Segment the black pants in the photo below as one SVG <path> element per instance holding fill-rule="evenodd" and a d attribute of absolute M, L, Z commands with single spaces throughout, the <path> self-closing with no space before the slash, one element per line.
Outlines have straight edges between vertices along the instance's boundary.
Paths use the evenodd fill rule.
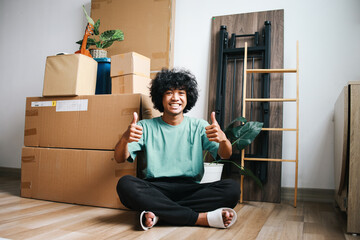
<path fill-rule="evenodd" d="M 138 211 L 151 211 L 162 220 L 174 225 L 194 225 L 197 220 L 199 213 L 211 211 L 221 207 L 225 207 L 234 208 L 239 200 L 240 192 L 240 188 L 239 183 L 230 179 L 223 180 L 212 183 L 199 184 L 185 179 L 174 178 L 158 179 L 150 181 L 144 180 L 131 176 L 124 176 L 118 181 L 117 190 L 120 200 L 127 208 Z"/>

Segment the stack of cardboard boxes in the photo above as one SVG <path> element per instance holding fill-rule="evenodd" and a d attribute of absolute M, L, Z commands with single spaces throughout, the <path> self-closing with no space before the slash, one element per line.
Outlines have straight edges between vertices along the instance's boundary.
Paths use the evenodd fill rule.
<path fill-rule="evenodd" d="M 148 94 L 135 93 L 104 95 L 94 95 L 95 89 L 88 95 L 81 95 L 77 94 L 81 88 L 78 83 L 87 81 L 95 86 L 96 72 L 96 66 L 91 67 L 91 62 L 95 60 L 76 53 L 72 58 L 77 58 L 78 64 L 69 65 L 66 61 L 65 67 L 56 67 L 51 70 L 49 64 L 53 65 L 48 57 L 47 61 L 43 95 L 48 97 L 30 97 L 26 99 L 26 108 L 24 146 L 22 150 L 21 185 L 21 196 L 25 197 L 71 203 L 114 208 L 124 208 L 118 198 L 116 191 L 116 185 L 119 178 L 124 175 L 136 175 L 136 164 L 127 162 L 118 165 L 114 158 L 114 148 L 119 139 L 132 120 L 133 112 L 137 112 L 141 119 L 154 117 L 160 114 L 153 109 Z M 128 58 L 123 60 L 136 69 L 141 68 L 134 59 Z M 73 94 L 63 91 L 59 91 L 59 81 L 68 86 L 62 89 L 72 89 Z M 86 71 L 95 73 L 94 77 L 88 74 L 80 73 L 85 69 L 79 69 L 82 64 L 87 66 Z M 58 90 L 57 94 L 48 93 L 48 89 Z M 135 82 L 133 89 L 143 84 Z M 123 66 L 113 66 L 120 71 Z M 68 79 L 69 72 L 73 72 L 72 76 Z M 58 96 L 60 95 L 79 95 L 77 96 Z M 124 85 L 125 89 L 128 85 L 125 81 Z M 64 56 L 59 56 L 61 62 Z M 62 66 L 58 62 L 54 65 Z M 88 61 L 90 65 L 83 62 Z"/>
<path fill-rule="evenodd" d="M 131 93 L 141 93 L 149 96 L 150 72 L 150 59 L 134 52 L 129 53 L 121 54 L 112 56 L 111 59 L 112 64 L 111 67 L 112 89 L 112 94 Z"/>

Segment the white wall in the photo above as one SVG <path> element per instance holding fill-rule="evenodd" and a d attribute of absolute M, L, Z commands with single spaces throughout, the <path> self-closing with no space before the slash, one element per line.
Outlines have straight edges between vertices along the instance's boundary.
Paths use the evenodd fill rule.
<path fill-rule="evenodd" d="M 188 115 L 206 119 L 207 109 L 211 18 L 215 16 L 280 9 L 285 10 L 284 29 L 284 68 L 295 68 L 295 50 L 296 40 L 300 41 L 300 112 L 299 187 L 330 189 L 334 189 L 333 168 L 333 124 L 332 119 L 334 103 L 343 86 L 349 81 L 360 80 L 360 73 L 356 68 L 360 61 L 360 47 L 356 43 L 360 36 L 360 0 L 347 0 L 343 1 L 333 0 L 302 1 L 258 0 L 251 1 L 237 0 L 177 0 L 176 7 L 175 34 L 175 66 L 188 68 L 196 75 L 201 89 L 199 102 Z M 20 154 L 23 143 L 25 96 L 41 96 L 46 56 L 61 52 L 75 52 L 78 47 L 74 42 L 82 38 L 86 22 L 83 16 L 81 6 L 84 2 L 89 11 L 91 0 L 59 0 L 16 0 L 0 0 L 0 20 L 3 24 L 0 36 L 0 66 L 1 71 L 0 86 L 0 167 L 20 167 Z M 292 187 L 294 183 L 294 164 L 283 164 L 282 186 Z M 294 158 L 294 135 L 284 135 L 283 158 Z M 295 120 L 294 106 L 285 105 L 284 121 L 286 126 L 293 127 Z M 295 93 L 292 77 L 286 75 L 284 96 L 293 97 Z"/>
<path fill-rule="evenodd" d="M 53 55 L 59 52 L 63 52 L 74 53 L 79 47 L 74 43 L 82 38 L 85 30 L 86 22 L 82 8 L 83 3 L 90 10 L 90 0 L 34 0 L 30 1 L 26 0 L 0 0 L 0 20 L 1 24 L 0 45 L 0 113 L 0 167 L 20 168 L 21 164 L 21 149 L 23 142 L 26 97 L 42 95 L 43 80 L 44 76 L 46 56 Z"/>

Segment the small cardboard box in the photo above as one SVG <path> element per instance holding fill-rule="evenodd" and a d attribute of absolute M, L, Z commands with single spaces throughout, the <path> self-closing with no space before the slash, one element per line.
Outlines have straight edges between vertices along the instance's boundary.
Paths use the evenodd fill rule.
<path fill-rule="evenodd" d="M 159 112 L 153 109 L 153 105 L 149 97 L 139 94 L 122 94 L 120 95 L 100 95 L 69 97 L 55 97 L 51 98 L 35 97 L 28 97 L 26 103 L 24 145 L 34 147 L 49 147 L 68 148 L 91 149 L 113 150 L 116 144 L 133 119 L 133 112 L 139 113 L 139 119 L 146 119 L 161 115 Z"/>
<path fill-rule="evenodd" d="M 140 93 L 149 96 L 150 92 L 149 90 L 150 84 L 151 79 L 150 78 L 137 75 L 133 74 L 128 74 L 130 75 L 125 75 L 114 77 L 112 79 L 112 94 L 134 93 Z"/>
<path fill-rule="evenodd" d="M 65 96 L 88 95 L 94 95 L 95 93 L 97 73 L 97 63 L 94 59 L 82 54 L 70 54 L 66 55 L 48 56 L 46 61 L 43 91 L 43 96 Z"/>
<path fill-rule="evenodd" d="M 136 176 L 136 164 L 127 162 L 118 164 L 113 157 L 115 152 L 111 151 L 85 150 L 64 149 L 52 148 L 43 148 L 23 147 L 22 152 L 21 175 L 21 196 L 24 197 L 62 202 L 104 207 L 125 209 L 118 197 L 116 190 L 116 185 L 121 176 L 128 175 Z"/>
<path fill-rule="evenodd" d="M 135 74 L 141 76 L 143 76 L 149 78 L 150 76 L 150 59 L 146 57 L 135 52 L 130 52 L 128 53 L 120 54 L 112 56 L 111 59 L 111 68 L 110 73 L 111 77 L 130 74 Z"/>

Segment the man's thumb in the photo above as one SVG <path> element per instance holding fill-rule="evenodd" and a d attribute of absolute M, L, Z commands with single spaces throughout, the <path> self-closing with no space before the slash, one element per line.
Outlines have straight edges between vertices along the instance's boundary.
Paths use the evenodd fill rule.
<path fill-rule="evenodd" d="M 215 116 L 215 112 L 212 112 L 211 114 L 211 118 L 212 124 L 217 123 L 217 121 Z"/>
<path fill-rule="evenodd" d="M 138 120 L 138 116 L 137 112 L 133 112 L 133 119 L 131 123 L 132 124 L 136 124 Z"/>

